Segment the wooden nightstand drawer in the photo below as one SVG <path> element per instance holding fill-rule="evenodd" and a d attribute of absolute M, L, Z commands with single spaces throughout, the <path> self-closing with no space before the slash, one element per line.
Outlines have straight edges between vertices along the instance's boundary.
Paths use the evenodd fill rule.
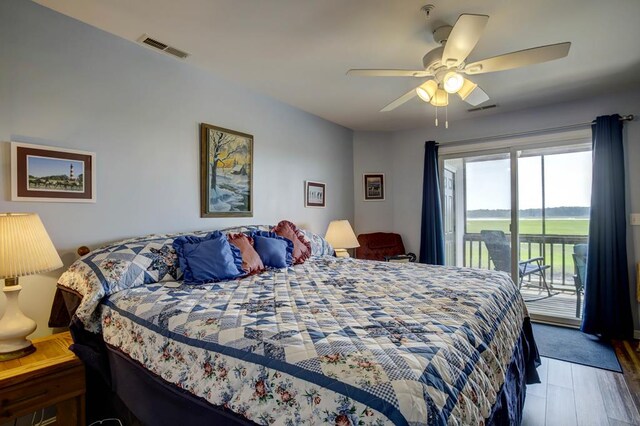
<path fill-rule="evenodd" d="M 36 352 L 22 358 L 0 362 L 0 423 L 55 405 L 57 409 L 56 424 L 65 426 L 84 425 L 85 409 L 84 405 L 85 383 L 84 365 L 68 348 L 72 341 L 68 332 L 33 340 Z"/>
<path fill-rule="evenodd" d="M 28 382 L 11 386 L 2 390 L 2 394 L 0 398 L 0 421 L 3 421 L 24 415 L 33 412 L 33 407 L 41 407 L 54 405 L 58 403 L 84 394 L 85 390 L 85 382 L 84 371 L 82 367 L 77 367 L 51 374 L 44 377 L 33 379 Z"/>

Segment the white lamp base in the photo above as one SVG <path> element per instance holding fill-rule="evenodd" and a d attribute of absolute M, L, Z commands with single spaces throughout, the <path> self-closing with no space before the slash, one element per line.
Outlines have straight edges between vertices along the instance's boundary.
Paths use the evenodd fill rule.
<path fill-rule="evenodd" d="M 345 258 L 349 258 L 350 256 L 350 255 L 346 249 L 334 249 L 335 251 L 335 256 L 338 257 Z"/>
<path fill-rule="evenodd" d="M 19 308 L 18 299 L 19 293 L 22 288 L 19 284 L 8 285 L 6 281 L 3 290 L 7 300 L 5 313 L 0 320 L 0 361 L 18 358 L 26 355 L 35 351 L 31 341 L 25 337 L 34 332 L 37 327 L 35 321 L 24 315 Z"/>

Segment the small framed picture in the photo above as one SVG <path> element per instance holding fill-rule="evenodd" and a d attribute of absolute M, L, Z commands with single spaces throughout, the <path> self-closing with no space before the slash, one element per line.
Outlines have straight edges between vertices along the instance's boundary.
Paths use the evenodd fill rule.
<path fill-rule="evenodd" d="M 380 173 L 373 173 L 369 174 L 363 174 L 364 188 L 364 201 L 382 201 L 385 199 L 384 178 L 384 174 Z"/>
<path fill-rule="evenodd" d="M 77 202 L 96 203 L 96 153 L 15 142 L 11 142 L 11 197 L 12 201 L 70 202 Z"/>
<path fill-rule="evenodd" d="M 322 208 L 326 207 L 326 187 L 325 183 L 309 181 L 305 181 L 305 207 L 318 207 Z"/>

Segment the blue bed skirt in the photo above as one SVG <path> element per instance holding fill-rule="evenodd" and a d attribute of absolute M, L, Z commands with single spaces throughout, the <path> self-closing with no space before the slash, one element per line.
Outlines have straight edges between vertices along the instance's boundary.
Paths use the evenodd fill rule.
<path fill-rule="evenodd" d="M 520 425 L 522 421 L 522 415 L 526 394 L 526 384 L 541 383 L 536 369 L 540 364 L 540 357 L 534 339 L 530 319 L 526 318 L 523 324 L 523 329 L 515 349 L 507 372 L 505 381 L 499 393 L 498 398 L 492 409 L 491 415 L 487 421 L 487 425 Z"/>

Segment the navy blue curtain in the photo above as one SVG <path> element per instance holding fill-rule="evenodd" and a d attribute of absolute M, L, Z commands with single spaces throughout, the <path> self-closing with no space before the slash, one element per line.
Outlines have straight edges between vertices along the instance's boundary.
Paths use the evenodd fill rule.
<path fill-rule="evenodd" d="M 440 185 L 438 167 L 438 145 L 433 141 L 427 141 L 425 145 L 424 172 L 423 181 L 422 215 L 421 234 L 421 242 L 419 260 L 422 263 L 444 265 L 444 238 L 440 191 Z"/>
<path fill-rule="evenodd" d="M 630 338 L 633 333 L 633 327 L 630 300 L 626 240 L 625 180 L 622 126 L 619 115 L 598 117 L 592 126 L 593 158 L 592 190 L 587 267 L 585 290 L 585 304 L 581 331 L 609 338 Z"/>

